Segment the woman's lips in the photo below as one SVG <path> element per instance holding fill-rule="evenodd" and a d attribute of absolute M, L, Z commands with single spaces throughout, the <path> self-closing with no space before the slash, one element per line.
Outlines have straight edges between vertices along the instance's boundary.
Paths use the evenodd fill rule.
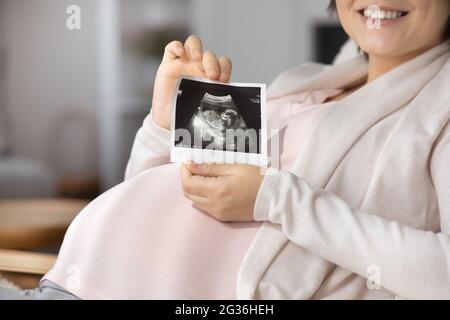
<path fill-rule="evenodd" d="M 375 6 L 371 6 L 369 7 L 358 11 L 364 22 L 372 29 L 389 25 L 399 22 L 403 20 L 408 16 L 409 12 L 407 11 L 403 11 L 387 8 L 382 8 Z"/>

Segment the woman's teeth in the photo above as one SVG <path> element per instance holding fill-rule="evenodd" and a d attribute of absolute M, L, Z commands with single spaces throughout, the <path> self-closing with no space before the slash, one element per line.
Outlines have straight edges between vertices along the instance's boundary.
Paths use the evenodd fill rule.
<path fill-rule="evenodd" d="M 363 11 L 363 15 L 368 18 L 373 19 L 395 19 L 403 16 L 407 14 L 406 12 L 398 11 L 377 10 L 370 9 L 366 9 Z"/>

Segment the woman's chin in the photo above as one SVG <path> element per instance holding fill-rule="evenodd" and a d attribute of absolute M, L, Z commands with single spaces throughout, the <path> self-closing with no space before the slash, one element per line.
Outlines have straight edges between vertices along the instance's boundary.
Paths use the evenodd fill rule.
<path fill-rule="evenodd" d="M 391 57 L 399 55 L 399 53 L 404 52 L 406 48 L 399 45 L 399 43 L 391 39 L 384 39 L 380 37 L 371 37 L 373 38 L 369 41 L 366 40 L 359 43 L 359 47 L 360 47 L 362 51 L 370 55 L 382 57 Z"/>

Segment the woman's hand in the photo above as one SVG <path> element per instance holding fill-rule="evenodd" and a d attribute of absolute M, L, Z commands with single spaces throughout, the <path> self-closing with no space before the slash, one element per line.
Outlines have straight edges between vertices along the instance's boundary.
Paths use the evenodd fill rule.
<path fill-rule="evenodd" d="M 262 169 L 258 167 L 246 165 L 212 165 L 184 164 L 181 167 L 181 178 L 184 195 L 193 202 L 195 206 L 210 214 L 217 219 L 224 222 L 247 222 L 254 221 L 253 212 L 256 199 L 259 189 L 264 178 Z"/>
<path fill-rule="evenodd" d="M 179 41 L 174 41 L 168 44 L 165 49 L 165 53 L 161 64 L 158 70 L 155 81 L 152 106 L 153 112 L 153 118 L 157 125 L 168 130 L 170 129 L 171 115 L 171 108 L 174 91 L 179 77 L 183 75 L 201 77 L 223 82 L 229 82 L 231 75 L 232 65 L 230 59 L 226 57 L 218 59 L 214 53 L 209 51 L 203 52 L 202 40 L 199 37 L 192 35 L 187 40 L 184 45 Z"/>

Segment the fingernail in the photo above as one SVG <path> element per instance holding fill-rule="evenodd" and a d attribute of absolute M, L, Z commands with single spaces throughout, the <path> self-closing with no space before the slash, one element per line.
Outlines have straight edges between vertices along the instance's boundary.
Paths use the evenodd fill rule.
<path fill-rule="evenodd" d="M 191 168 L 195 168 L 196 166 L 196 164 L 195 163 L 191 161 L 186 161 L 188 162 L 184 162 L 185 165 Z"/>

